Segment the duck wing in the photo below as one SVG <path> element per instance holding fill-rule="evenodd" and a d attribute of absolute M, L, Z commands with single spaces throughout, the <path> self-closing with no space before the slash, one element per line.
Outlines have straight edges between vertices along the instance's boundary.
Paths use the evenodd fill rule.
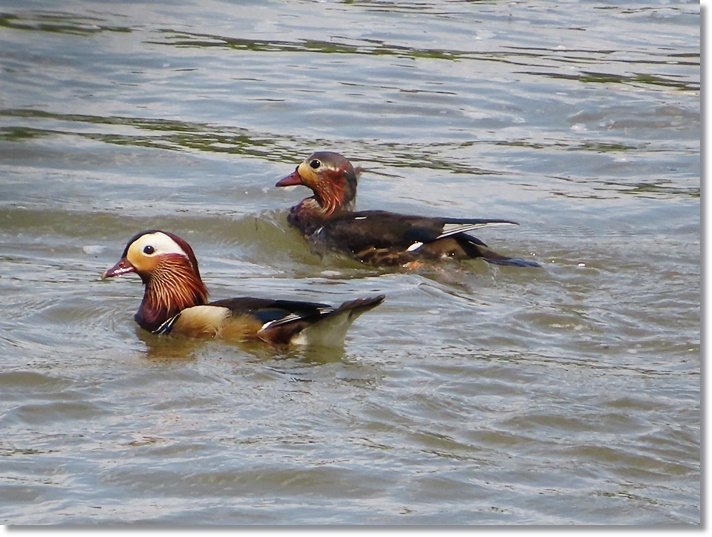
<path fill-rule="evenodd" d="M 243 319 L 247 317 L 259 321 L 260 325 L 256 333 L 257 337 L 267 342 L 275 344 L 307 344 L 336 345 L 342 344 L 348 329 L 353 321 L 360 315 L 380 304 L 385 299 L 384 295 L 362 298 L 343 303 L 339 307 L 326 304 L 300 301 L 266 299 L 246 297 L 229 299 L 212 302 L 211 305 L 230 309 L 232 319 Z"/>
<path fill-rule="evenodd" d="M 314 239 L 326 242 L 331 246 L 356 252 L 372 248 L 399 248 L 407 250 L 417 244 L 427 243 L 484 227 L 499 225 L 519 225 L 515 222 L 506 220 L 482 219 L 464 219 L 425 217 L 399 214 L 386 211 L 361 211 L 339 215 L 325 222 L 323 226 L 314 233 Z"/>

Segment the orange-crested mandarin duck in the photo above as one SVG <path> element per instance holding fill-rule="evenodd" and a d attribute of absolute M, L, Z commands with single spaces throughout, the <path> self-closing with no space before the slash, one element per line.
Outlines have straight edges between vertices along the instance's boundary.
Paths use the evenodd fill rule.
<path fill-rule="evenodd" d="M 196 257 L 188 243 L 172 233 L 158 230 L 140 232 L 129 241 L 119 261 L 102 274 L 102 279 L 133 273 L 139 274 L 145 286 L 144 296 L 135 318 L 140 327 L 155 334 L 173 334 L 194 337 L 206 337 L 219 336 L 227 339 L 244 340 L 256 339 L 272 344 L 304 344 L 341 345 L 350 325 L 358 316 L 380 304 L 384 299 L 383 295 L 358 299 L 335 306 L 319 303 L 244 297 L 208 302 L 208 291 L 201 278 Z"/>
<path fill-rule="evenodd" d="M 505 256 L 492 251 L 484 242 L 466 232 L 486 226 L 519 224 L 508 220 L 444 218 L 406 215 L 379 210 L 354 211 L 358 178 L 362 168 L 355 167 L 340 153 L 322 151 L 314 153 L 297 166 L 296 171 L 276 183 L 278 187 L 303 185 L 311 189 L 314 195 L 303 200 L 289 211 L 288 222 L 303 234 L 315 250 L 335 250 L 372 265 L 405 266 L 448 258 L 457 260 L 479 258 L 493 264 L 526 267 L 540 267 L 534 262 Z"/>

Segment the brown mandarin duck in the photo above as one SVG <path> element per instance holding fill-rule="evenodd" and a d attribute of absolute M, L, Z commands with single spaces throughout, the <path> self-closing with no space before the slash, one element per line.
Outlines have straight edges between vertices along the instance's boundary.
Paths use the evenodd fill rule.
<path fill-rule="evenodd" d="M 342 345 L 348 327 L 358 316 L 384 301 L 383 295 L 353 300 L 336 307 L 319 303 L 244 297 L 208 302 L 208 291 L 200 276 L 197 260 L 191 247 L 182 239 L 171 233 L 157 230 L 140 232 L 129 241 L 119 261 L 101 275 L 103 279 L 134 272 L 140 276 L 145 286 L 144 298 L 134 319 L 142 328 L 155 334 L 177 334 L 192 337 L 208 337 L 217 336 L 229 339 L 242 340 L 257 339 L 273 344 L 303 344 Z"/>
<path fill-rule="evenodd" d="M 303 200 L 289 211 L 288 222 L 302 233 L 316 250 L 337 250 L 368 264 L 394 266 L 416 266 L 423 262 L 448 258 L 457 260 L 479 258 L 494 264 L 527 267 L 540 267 L 534 262 L 505 256 L 492 251 L 484 242 L 466 232 L 486 226 L 518 224 L 507 220 L 465 219 L 412 216 L 377 210 L 354 212 L 358 177 L 361 171 L 360 167 L 354 168 L 346 158 L 336 152 L 315 152 L 300 164 L 293 173 L 279 181 L 275 186 L 305 185 L 315 194 Z"/>

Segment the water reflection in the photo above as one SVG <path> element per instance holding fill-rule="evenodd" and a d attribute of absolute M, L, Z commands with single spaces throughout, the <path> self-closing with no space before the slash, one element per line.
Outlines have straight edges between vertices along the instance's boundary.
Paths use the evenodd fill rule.
<path fill-rule="evenodd" d="M 0 28 L 38 32 L 45 32 L 83 36 L 89 36 L 103 32 L 131 32 L 131 28 L 116 26 L 104 25 L 105 20 L 101 18 L 58 11 L 54 12 L 48 11 L 28 11 L 14 14 L 5 13 L 0 15 Z"/>
<path fill-rule="evenodd" d="M 235 359 L 251 361 L 270 361 L 293 360 L 311 364 L 324 364 L 341 361 L 346 355 L 345 346 L 332 347 L 308 346 L 277 347 L 257 342 L 224 341 L 209 339 L 204 340 L 189 338 L 157 336 L 136 327 L 136 334 L 138 338 L 145 346 L 146 357 L 154 362 L 183 360 L 192 361 L 198 359 L 204 353 L 211 353 L 223 347 L 227 349 L 229 354 L 245 355 Z"/>

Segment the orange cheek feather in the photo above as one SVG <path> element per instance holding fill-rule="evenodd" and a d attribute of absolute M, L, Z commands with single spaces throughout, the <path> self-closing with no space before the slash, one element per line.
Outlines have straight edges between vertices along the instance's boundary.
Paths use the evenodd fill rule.
<path fill-rule="evenodd" d="M 148 257 L 142 254 L 138 255 L 132 252 L 129 252 L 128 259 L 138 272 L 149 274 L 154 271 L 155 271 L 158 266 L 159 262 L 157 257 Z"/>

